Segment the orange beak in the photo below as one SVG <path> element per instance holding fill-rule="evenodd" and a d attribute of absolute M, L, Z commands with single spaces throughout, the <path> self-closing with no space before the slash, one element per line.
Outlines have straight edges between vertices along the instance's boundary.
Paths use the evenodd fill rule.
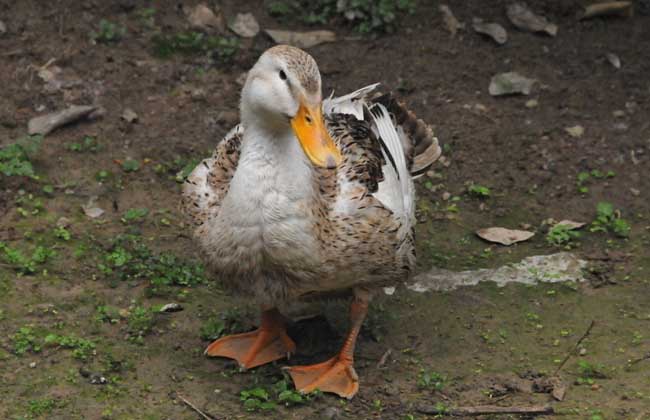
<path fill-rule="evenodd" d="M 320 103 L 315 107 L 308 107 L 302 101 L 300 107 L 295 117 L 291 119 L 291 125 L 305 153 L 314 165 L 331 169 L 335 168 L 342 160 L 341 154 L 327 130 L 323 117 Z"/>

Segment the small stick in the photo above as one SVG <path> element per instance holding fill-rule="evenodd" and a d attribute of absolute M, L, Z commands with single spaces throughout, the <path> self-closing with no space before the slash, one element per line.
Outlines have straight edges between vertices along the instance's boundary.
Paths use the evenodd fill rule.
<path fill-rule="evenodd" d="M 609 15 L 614 15 L 626 17 L 630 17 L 634 15 L 632 2 L 628 1 L 611 1 L 613 2 L 596 3 L 585 7 L 583 14 L 580 17 L 580 19 L 588 19 L 593 17 Z"/>
<path fill-rule="evenodd" d="M 579 339 L 576 343 L 572 350 L 568 352 L 556 370 L 553 376 L 557 376 L 559 372 L 563 367 L 582 342 L 590 333 L 595 324 L 595 320 L 591 320 L 590 324 L 583 335 Z"/>
<path fill-rule="evenodd" d="M 516 414 L 539 415 L 550 415 L 554 414 L 554 409 L 550 406 L 532 406 L 528 407 L 514 406 L 509 407 L 491 406 L 471 406 L 451 408 L 439 408 L 432 406 L 417 406 L 417 411 L 424 414 L 462 416 L 475 416 L 495 414 Z"/>
<path fill-rule="evenodd" d="M 181 395 L 177 393 L 176 396 L 185 404 L 197 413 L 206 420 L 215 420 L 214 418 L 206 414 L 195 406 Z"/>
<path fill-rule="evenodd" d="M 650 360 L 650 352 L 649 352 L 642 357 L 631 361 L 627 364 L 630 366 L 632 366 L 638 363 L 642 362 L 646 360 Z"/>
<path fill-rule="evenodd" d="M 392 353 L 392 349 L 388 348 L 384 354 L 381 357 L 377 365 L 377 368 L 379 368 L 383 367 L 386 363 L 388 358 L 391 354 Z"/>

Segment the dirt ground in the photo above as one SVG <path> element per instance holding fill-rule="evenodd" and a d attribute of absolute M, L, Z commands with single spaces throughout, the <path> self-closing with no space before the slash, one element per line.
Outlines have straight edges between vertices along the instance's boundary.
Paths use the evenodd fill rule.
<path fill-rule="evenodd" d="M 166 268 L 194 261 L 197 256 L 178 208 L 180 187 L 175 175 L 193 160 L 206 156 L 236 120 L 240 76 L 272 42 L 262 34 L 242 41 L 232 64 L 219 64 L 202 53 L 159 58 L 152 54 L 152 36 L 157 29 L 171 33 L 188 28 L 181 6 L 196 2 L 158 1 L 152 16 L 140 12 L 151 5 L 136 1 L 0 1 L 0 18 L 8 28 L 0 37 L 0 146 L 6 146 L 26 136 L 28 119 L 73 104 L 100 104 L 106 111 L 100 118 L 73 124 L 49 134 L 32 160 L 38 179 L 0 176 L 0 242 L 29 256 L 39 246 L 57 252 L 30 272 L 0 253 L 0 419 L 201 419 L 182 399 L 218 419 L 278 418 L 424 419 L 423 406 L 446 408 L 487 405 L 528 407 L 548 404 L 566 419 L 650 419 L 650 54 L 650 16 L 575 20 L 580 1 L 529 1 L 534 10 L 560 25 L 557 38 L 517 31 L 503 13 L 508 2 L 455 1 L 448 6 L 467 27 L 451 37 L 435 2 L 419 1 L 415 14 L 405 16 L 391 35 L 361 36 L 343 24 L 315 26 L 336 30 L 340 41 L 308 49 L 320 65 L 325 92 L 344 93 L 377 81 L 397 91 L 418 115 L 434 125 L 446 158 L 418 182 L 418 270 L 436 266 L 455 270 L 502 266 L 528 256 L 569 250 L 590 261 L 589 282 L 503 287 L 484 285 L 442 293 L 418 293 L 402 288 L 375 301 L 359 341 L 356 361 L 362 389 L 351 402 L 322 394 L 294 404 L 279 400 L 276 390 L 285 385 L 281 365 L 321 361 L 335 353 L 345 331 L 344 302 L 325 302 L 313 311 L 326 315 L 294 322 L 289 333 L 297 340 L 298 352 L 291 360 L 240 373 L 230 361 L 203 357 L 211 325 L 242 332 L 257 323 L 255 307 L 228 297 L 211 281 L 153 287 L 151 277 L 135 275 L 122 280 L 102 268 L 116 251 L 114 239 L 128 233 L 152 252 L 177 257 Z M 494 73 L 515 71 L 539 81 L 529 96 L 491 97 L 487 88 Z M 264 28 L 307 29 L 299 22 L 278 22 L 256 1 L 221 1 L 224 16 L 251 11 Z M 477 239 L 474 230 L 490 226 L 536 230 L 534 238 L 508 248 Z M 592 230 L 598 202 L 611 202 L 616 216 L 632 225 L 629 238 Z M 546 219 L 587 221 L 580 237 L 560 246 L 548 244 Z M 509 32 L 508 44 L 499 46 L 470 30 L 474 16 L 501 23 Z M 104 18 L 128 29 L 120 43 L 90 43 L 90 34 Z M 49 61 L 62 69 L 63 86 L 48 87 L 37 71 Z M 241 392 L 264 389 L 275 406 L 267 410 L 248 402 Z M 80 209 L 93 197 L 105 214 L 93 220 Z M 153 310 L 169 302 L 181 303 L 183 311 L 152 315 Z M 548 393 L 557 379 L 567 390 L 561 402 Z M 489 197 L 479 198 L 467 191 L 470 184 L 489 187 Z M 135 123 L 120 118 L 127 107 L 139 116 Z M 564 129 L 580 125 L 585 131 L 574 138 Z M 611 52 L 621 59 L 617 70 L 605 56 Z M 519 417 L 501 414 L 482 418 L 502 419 Z M 128 209 L 148 209 L 140 216 Z"/>

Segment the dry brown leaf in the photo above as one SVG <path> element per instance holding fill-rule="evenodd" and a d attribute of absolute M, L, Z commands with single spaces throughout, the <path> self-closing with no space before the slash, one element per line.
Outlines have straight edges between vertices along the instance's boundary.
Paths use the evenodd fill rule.
<path fill-rule="evenodd" d="M 613 1 L 611 2 L 603 2 L 592 4 L 586 7 L 579 19 L 586 19 L 601 16 L 613 16 L 632 17 L 634 13 L 632 1 Z"/>
<path fill-rule="evenodd" d="M 489 227 L 491 228 L 480 229 L 475 233 L 481 238 L 490 242 L 499 243 L 508 246 L 518 242 L 526 241 L 527 240 L 534 236 L 534 232 L 519 230 L 515 230 L 499 227 Z"/>
<path fill-rule="evenodd" d="M 586 224 L 587 223 L 573 221 L 571 220 L 562 220 L 554 225 L 554 227 L 557 226 L 561 225 L 566 226 L 570 230 L 574 230 L 579 229 L 585 226 Z"/>
<path fill-rule="evenodd" d="M 286 44 L 305 49 L 324 43 L 336 41 L 336 35 L 334 32 L 326 30 L 320 30 L 304 32 L 297 32 L 281 30 L 270 30 L 264 30 L 277 44 Z"/>
<path fill-rule="evenodd" d="M 465 25 L 458 20 L 453 14 L 451 10 L 448 6 L 443 4 L 439 6 L 439 10 L 443 15 L 443 19 L 446 26 L 448 30 L 451 34 L 453 38 L 459 30 L 465 28 Z"/>
<path fill-rule="evenodd" d="M 473 18 L 473 29 L 478 33 L 486 35 L 492 38 L 496 42 L 501 45 L 505 44 L 507 41 L 507 33 L 505 29 L 499 24 L 495 23 L 487 23 L 482 21 L 484 20 L 477 18 Z"/>

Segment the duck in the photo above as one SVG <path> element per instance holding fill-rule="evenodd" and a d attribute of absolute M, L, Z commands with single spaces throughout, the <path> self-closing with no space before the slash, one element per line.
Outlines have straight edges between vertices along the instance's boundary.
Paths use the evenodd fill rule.
<path fill-rule="evenodd" d="M 242 369 L 250 369 L 288 357 L 296 351 L 296 344 L 287 332 L 288 319 L 279 310 L 289 303 L 344 295 L 350 299 L 349 330 L 338 353 L 328 360 L 316 364 L 287 366 L 287 370 L 297 390 L 303 394 L 319 390 L 350 399 L 359 391 L 359 377 L 354 368 L 355 344 L 372 298 L 385 287 L 395 286 L 407 280 L 415 269 L 415 178 L 426 172 L 440 156 L 441 149 L 431 126 L 420 119 L 392 94 L 377 92 L 378 84 L 367 86 L 344 96 L 323 98 L 320 73 L 315 59 L 305 51 L 289 45 L 276 45 L 263 52 L 248 74 L 242 90 L 239 110 L 240 122 L 217 144 L 212 156 L 199 163 L 183 184 L 182 205 L 192 224 L 192 236 L 215 280 L 232 293 L 260 306 L 260 322 L 257 330 L 220 337 L 205 349 L 206 356 L 235 359 Z"/>

